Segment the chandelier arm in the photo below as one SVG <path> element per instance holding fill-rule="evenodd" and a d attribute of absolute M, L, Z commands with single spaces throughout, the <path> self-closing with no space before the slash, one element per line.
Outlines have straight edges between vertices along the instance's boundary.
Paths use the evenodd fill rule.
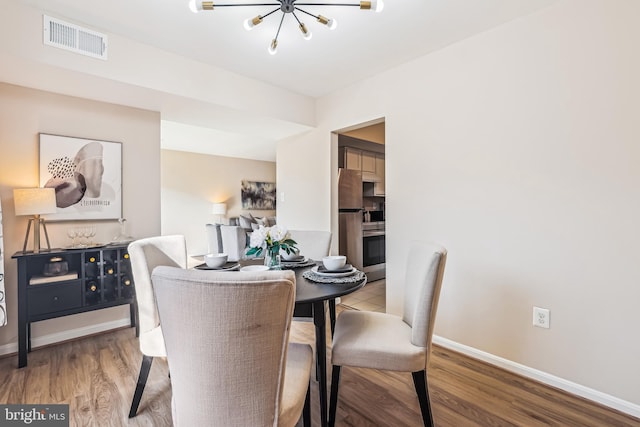
<path fill-rule="evenodd" d="M 274 39 L 275 40 L 277 41 L 284 19 L 286 15 L 286 14 L 283 13 L 282 16 L 277 32 Z"/>
<path fill-rule="evenodd" d="M 295 7 L 295 10 L 297 10 L 308 15 L 313 17 L 317 19 L 319 19 L 319 16 L 306 11 L 297 7 Z"/>
<path fill-rule="evenodd" d="M 214 8 L 223 7 L 246 6 L 279 6 L 282 4 L 280 3 L 263 3 L 243 4 L 217 4 L 217 2 L 214 6 L 216 7 Z"/>
<path fill-rule="evenodd" d="M 278 11 L 280 11 L 280 8 L 277 8 L 273 10 L 272 11 L 267 13 L 267 14 L 261 16 L 262 20 L 263 19 L 272 14 Z"/>
<path fill-rule="evenodd" d="M 353 6 L 360 7 L 360 4 L 354 4 L 334 3 L 300 3 L 296 2 L 295 5 L 304 6 Z"/>
<path fill-rule="evenodd" d="M 297 21 L 299 25 L 302 25 L 302 23 L 295 13 L 296 12 L 292 12 L 292 14 Z"/>

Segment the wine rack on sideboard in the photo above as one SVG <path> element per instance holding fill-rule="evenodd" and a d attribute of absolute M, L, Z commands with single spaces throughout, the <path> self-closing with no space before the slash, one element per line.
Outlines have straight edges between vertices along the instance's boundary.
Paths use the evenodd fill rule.
<path fill-rule="evenodd" d="M 74 314 L 127 304 L 130 306 L 130 326 L 136 328 L 136 336 L 138 331 L 135 291 L 127 245 L 123 244 L 81 249 L 52 249 L 35 254 L 31 252 L 17 252 L 11 257 L 17 260 L 18 268 L 18 367 L 27 366 L 27 353 L 31 351 L 31 323 Z M 53 258 L 60 258 L 67 263 L 69 274 L 56 276 L 43 276 L 44 268 Z"/>

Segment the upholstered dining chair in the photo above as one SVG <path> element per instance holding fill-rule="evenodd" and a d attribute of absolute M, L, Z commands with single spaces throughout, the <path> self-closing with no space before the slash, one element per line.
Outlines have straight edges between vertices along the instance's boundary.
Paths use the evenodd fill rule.
<path fill-rule="evenodd" d="M 331 231 L 305 230 L 289 230 L 292 239 L 296 241 L 301 254 L 313 260 L 322 260 L 322 258 L 330 254 L 330 250 L 332 235 Z"/>
<path fill-rule="evenodd" d="M 304 425 L 310 427 L 309 381 L 313 355 L 310 345 L 288 343 L 296 292 L 295 274 L 291 271 L 243 272 L 219 272 L 196 270 L 185 270 L 172 267 L 157 267 L 151 275 L 166 347 L 172 387 L 172 413 L 174 426 L 273 426 L 294 427 L 302 414 Z"/>
<path fill-rule="evenodd" d="M 227 253 L 229 261 L 238 261 L 242 259 L 245 254 L 247 242 L 246 232 L 241 227 L 216 224 L 206 224 L 205 227 L 209 253 Z"/>
<path fill-rule="evenodd" d="M 446 249 L 436 244 L 425 242 L 412 242 L 407 260 L 403 316 L 398 316 L 386 313 L 349 310 L 342 312 L 337 320 L 332 349 L 332 376 L 329 417 L 329 426 L 335 425 L 341 367 L 346 366 L 406 372 L 411 372 L 418 397 L 424 425 L 433 427 L 433 420 L 429 398 L 426 371 L 429 360 L 435 318 L 447 255 Z"/>
<path fill-rule="evenodd" d="M 185 236 L 180 235 L 150 237 L 138 240 L 129 244 L 128 248 L 135 288 L 139 327 L 139 344 L 143 357 L 138 379 L 129 414 L 129 418 L 135 417 L 138 409 L 154 357 L 166 357 L 166 351 L 158 316 L 151 280 L 151 273 L 156 266 L 171 266 L 185 269 L 187 265 L 187 253 Z"/>
<path fill-rule="evenodd" d="M 313 260 L 320 261 L 324 257 L 330 255 L 330 251 L 332 235 L 331 231 L 309 230 L 289 230 L 291 237 L 297 244 L 300 254 L 301 254 Z M 329 310 L 331 330 L 333 334 L 336 320 L 336 300 L 329 300 Z"/>

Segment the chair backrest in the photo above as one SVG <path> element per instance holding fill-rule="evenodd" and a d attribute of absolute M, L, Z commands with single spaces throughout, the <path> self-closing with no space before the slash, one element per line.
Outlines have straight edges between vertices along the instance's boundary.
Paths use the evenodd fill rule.
<path fill-rule="evenodd" d="M 447 256 L 447 250 L 439 245 L 427 242 L 412 242 L 410 247 L 406 270 L 403 320 L 412 327 L 412 343 L 417 346 L 424 347 L 430 350 L 437 308 Z"/>
<path fill-rule="evenodd" d="M 172 235 L 170 236 L 158 236 L 137 240 L 129 244 L 128 248 L 135 288 L 139 317 L 139 325 L 141 334 L 151 331 L 159 325 L 158 315 L 151 280 L 151 274 L 154 268 L 161 265 L 183 268 L 187 268 L 187 253 L 185 236 L 179 235 Z"/>
<path fill-rule="evenodd" d="M 229 261 L 237 261 L 243 258 L 246 249 L 247 241 L 247 235 L 243 228 L 236 226 L 232 226 L 216 224 L 206 224 L 206 228 L 208 247 L 209 253 L 227 253 Z"/>
<path fill-rule="evenodd" d="M 152 279 L 157 299 L 172 385 L 174 426 L 272 426 L 277 425 L 284 380 L 289 334 L 295 299 L 295 274 L 291 271 L 245 272 L 219 272 L 158 267 L 153 272 Z"/>
<path fill-rule="evenodd" d="M 313 260 L 320 260 L 324 257 L 329 255 L 330 252 L 332 233 L 328 231 L 302 230 L 289 230 L 292 239 L 296 241 L 301 254 Z"/>

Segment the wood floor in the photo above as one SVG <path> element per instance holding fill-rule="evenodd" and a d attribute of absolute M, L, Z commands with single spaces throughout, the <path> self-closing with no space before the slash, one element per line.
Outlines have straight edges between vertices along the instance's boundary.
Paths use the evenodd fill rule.
<path fill-rule="evenodd" d="M 70 405 L 70 426 L 145 426 L 158 427 L 171 425 L 171 390 L 166 361 L 154 360 L 137 417 L 129 421 L 127 417 L 142 357 L 132 328 L 120 330 L 36 350 L 29 354 L 27 368 L 17 369 L 17 356 L 0 358 L 0 403 L 66 403 Z M 598 426 L 640 426 L 640 420 L 556 390 L 435 345 L 428 373 L 435 426 Z M 336 426 L 421 426 L 420 413 L 410 374 L 346 368 L 342 370 L 340 394 Z M 314 331 L 312 322 L 294 322 L 292 340 L 313 343 Z M 314 427 L 319 425 L 317 386 L 315 380 L 312 384 L 312 417 Z"/>

